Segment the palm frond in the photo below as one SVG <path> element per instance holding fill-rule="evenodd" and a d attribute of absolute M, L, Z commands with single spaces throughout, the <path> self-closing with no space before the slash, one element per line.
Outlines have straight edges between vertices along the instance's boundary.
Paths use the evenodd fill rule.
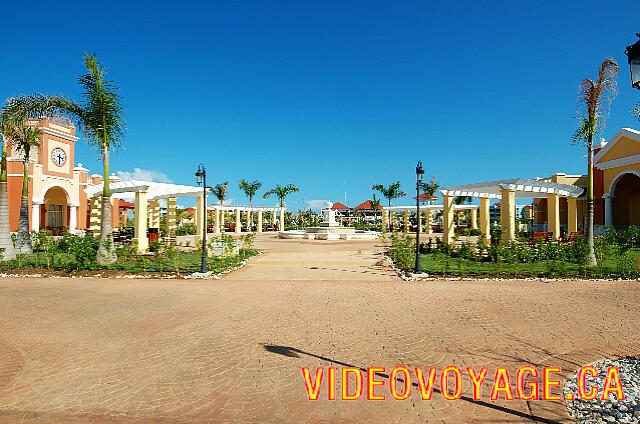
<path fill-rule="evenodd" d="M 106 70 L 98 61 L 95 55 L 85 54 L 85 62 L 87 74 L 80 76 L 78 80 L 84 91 L 84 99 L 81 113 L 84 130 L 89 142 L 95 145 L 100 149 L 116 147 L 121 143 L 124 129 L 124 124 L 117 85 L 113 81 L 105 80 Z"/>
<path fill-rule="evenodd" d="M 579 118 L 580 124 L 578 129 L 573 135 L 571 139 L 573 143 L 582 142 L 591 143 L 594 136 L 598 134 L 603 126 L 612 101 L 617 93 L 616 77 L 619 67 L 613 58 L 605 58 L 601 64 L 599 70 L 597 80 L 585 79 L 582 80 L 579 87 Z"/>
<path fill-rule="evenodd" d="M 225 200 L 227 192 L 228 186 L 228 181 L 225 181 L 224 183 L 218 184 L 211 189 L 211 193 L 215 196 L 220 203 L 221 203 Z"/>

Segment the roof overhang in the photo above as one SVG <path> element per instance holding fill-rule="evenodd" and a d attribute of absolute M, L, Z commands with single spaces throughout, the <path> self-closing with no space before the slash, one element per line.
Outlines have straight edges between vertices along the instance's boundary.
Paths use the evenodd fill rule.
<path fill-rule="evenodd" d="M 546 180 L 536 180 L 510 179 L 508 180 L 500 180 L 488 182 L 448 187 L 439 190 L 443 195 L 450 196 L 484 197 L 487 198 L 500 199 L 503 190 L 510 190 L 515 191 L 516 197 L 527 198 L 543 198 L 550 194 L 555 194 L 564 197 L 578 197 L 583 193 L 584 189 L 577 186 L 566 184 L 556 183 Z"/>
<path fill-rule="evenodd" d="M 202 187 L 173 184 L 131 180 L 120 180 L 122 181 L 112 182 L 108 185 L 110 190 L 118 198 L 129 198 L 133 197 L 125 194 L 145 191 L 148 193 L 148 200 L 155 200 L 176 197 L 194 197 L 203 194 Z M 96 197 L 103 191 L 103 184 L 101 184 L 91 186 L 84 190 L 89 198 Z"/>
<path fill-rule="evenodd" d="M 622 160 L 627 160 L 633 156 L 626 157 L 608 161 L 601 162 L 602 158 L 612 149 L 614 145 L 624 137 L 628 138 L 635 141 L 640 142 L 640 131 L 629 128 L 621 128 L 614 136 L 594 157 L 594 166 L 599 169 L 607 169 L 613 167 L 626 165 L 626 163 L 612 165 L 610 164 Z M 636 163 L 635 161 L 630 163 Z M 636 156 L 640 156 L 640 155 L 633 155 Z"/>

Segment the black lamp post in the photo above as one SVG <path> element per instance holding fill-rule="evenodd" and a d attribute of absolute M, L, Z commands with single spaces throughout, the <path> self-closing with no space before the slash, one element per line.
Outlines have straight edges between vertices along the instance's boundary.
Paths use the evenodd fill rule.
<path fill-rule="evenodd" d="M 625 53 L 628 57 L 628 61 L 630 68 L 632 87 L 640 90 L 640 39 L 633 44 L 626 47 Z M 640 38 L 640 33 L 635 34 Z"/>
<path fill-rule="evenodd" d="M 206 173 L 206 169 L 204 165 L 200 164 L 195 174 L 198 185 L 202 184 L 203 188 L 203 197 L 204 221 L 202 239 L 202 246 L 201 269 L 201 273 L 207 273 L 207 206 L 207 194 Z"/>
<path fill-rule="evenodd" d="M 420 248 L 420 232 L 421 228 L 420 205 L 420 197 L 421 185 L 424 172 L 421 161 L 419 160 L 416 167 L 416 194 L 416 208 L 417 216 L 416 243 L 415 266 L 415 274 L 421 273 Z"/>

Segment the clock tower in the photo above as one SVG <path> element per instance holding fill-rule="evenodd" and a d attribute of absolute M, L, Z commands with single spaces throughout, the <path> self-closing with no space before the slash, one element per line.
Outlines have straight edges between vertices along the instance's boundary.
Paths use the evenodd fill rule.
<path fill-rule="evenodd" d="M 75 126 L 63 116 L 33 120 L 40 132 L 39 147 L 32 152 L 29 164 L 29 205 L 31 230 L 47 229 L 54 232 L 68 230 L 74 231 L 85 227 L 83 219 L 77 218 L 86 214 L 86 195 L 83 190 L 87 187 L 88 171 L 80 166 L 74 166 L 74 152 L 75 144 L 78 139 L 75 134 Z M 23 155 L 9 142 L 8 172 L 9 216 L 11 230 L 16 232 L 18 225 L 21 194 L 22 193 Z"/>

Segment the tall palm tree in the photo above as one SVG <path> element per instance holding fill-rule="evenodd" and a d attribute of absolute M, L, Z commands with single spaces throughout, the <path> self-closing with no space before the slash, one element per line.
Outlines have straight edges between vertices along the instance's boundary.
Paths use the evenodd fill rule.
<path fill-rule="evenodd" d="M 617 91 L 615 78 L 618 71 L 618 65 L 613 58 L 607 58 L 601 63 L 597 80 L 583 79 L 580 85 L 579 101 L 581 108 L 581 114 L 579 128 L 573 133 L 572 142 L 585 144 L 588 152 L 588 175 L 587 198 L 587 227 L 585 232 L 589 248 L 589 266 L 597 266 L 594 250 L 594 214 L 593 173 L 593 139 L 601 130 L 610 104 Z"/>
<path fill-rule="evenodd" d="M 251 208 L 252 206 L 252 202 L 253 198 L 257 192 L 263 185 L 258 181 L 249 182 L 243 179 L 239 183 L 239 187 L 245 194 L 249 199 Z"/>
<path fill-rule="evenodd" d="M 64 97 L 56 96 L 47 96 L 36 93 L 9 99 L 2 109 L 0 116 L 0 131 L 3 140 L 0 179 L 0 247 L 5 249 L 4 259 L 9 259 L 15 255 L 15 250 L 10 238 L 8 218 L 8 207 L 6 161 L 8 140 L 11 140 L 14 146 L 24 154 L 23 185 L 17 243 L 21 252 L 31 251 L 31 243 L 29 231 L 28 190 L 28 165 L 31 149 L 39 144 L 40 131 L 29 121 L 33 119 L 50 117 L 57 114 L 64 114 L 78 109 L 77 105 Z"/>
<path fill-rule="evenodd" d="M 406 196 L 407 193 L 401 190 L 401 186 L 399 181 L 398 181 L 391 184 L 387 187 L 381 184 L 376 184 L 372 185 L 371 189 L 380 192 L 388 201 L 388 206 L 391 207 L 392 205 L 392 200 L 395 199 Z M 393 230 L 393 223 L 391 219 L 390 226 Z"/>
<path fill-rule="evenodd" d="M 219 202 L 221 206 L 226 198 L 227 193 L 228 189 L 228 181 L 225 181 L 224 183 L 218 184 L 211 189 L 212 194 L 216 197 Z"/>
<path fill-rule="evenodd" d="M 275 195 L 278 199 L 280 207 L 283 208 L 284 206 L 286 197 L 291 193 L 295 192 L 299 192 L 300 188 L 294 185 L 290 184 L 281 187 L 278 183 L 274 188 L 264 193 L 263 198 L 268 199 L 271 195 Z"/>
<path fill-rule="evenodd" d="M 103 182 L 100 238 L 97 256 L 97 262 L 104 265 L 113 263 L 117 260 L 113 242 L 111 208 L 111 193 L 109 183 L 110 152 L 114 148 L 118 147 L 122 140 L 124 124 L 118 89 L 114 81 L 105 80 L 106 70 L 98 61 L 95 55 L 85 54 L 84 59 L 87 73 L 80 76 L 78 80 L 84 91 L 81 107 L 71 111 L 78 116 L 88 142 L 94 146 L 102 155 L 103 167 Z"/>
<path fill-rule="evenodd" d="M 0 133 L 2 140 L 2 149 L 0 167 L 0 249 L 2 249 L 2 260 L 9 260 L 15 258 L 15 251 L 10 234 L 8 202 L 7 177 L 7 144 L 10 137 L 9 130 L 9 125 L 4 119 L 0 119 Z"/>
<path fill-rule="evenodd" d="M 19 224 L 16 245 L 19 252 L 24 253 L 28 253 L 32 252 L 32 247 L 29 229 L 29 194 L 28 190 L 29 170 L 29 164 L 32 148 L 39 148 L 39 143 L 41 132 L 37 127 L 35 123 L 30 123 L 23 121 L 14 127 L 11 139 L 13 144 L 18 152 L 22 153 L 23 167 L 23 184 L 21 198 L 21 204 L 19 218 Z"/>

